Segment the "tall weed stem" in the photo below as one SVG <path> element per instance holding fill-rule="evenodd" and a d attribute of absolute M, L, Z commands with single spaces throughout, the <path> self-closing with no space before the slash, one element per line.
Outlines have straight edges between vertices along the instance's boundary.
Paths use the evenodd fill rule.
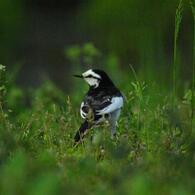
<path fill-rule="evenodd" d="M 178 6 L 176 10 L 175 19 L 175 23 L 174 40 L 174 46 L 173 67 L 173 71 L 172 75 L 173 79 L 173 90 L 172 103 L 174 109 L 175 107 L 177 92 L 177 77 L 178 71 L 177 54 L 177 43 L 179 31 L 180 25 L 182 19 L 183 5 L 183 0 L 180 0 Z"/>

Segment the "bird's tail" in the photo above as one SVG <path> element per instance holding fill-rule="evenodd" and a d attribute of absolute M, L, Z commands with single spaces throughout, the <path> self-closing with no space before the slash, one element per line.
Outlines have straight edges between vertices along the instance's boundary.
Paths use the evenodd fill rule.
<path fill-rule="evenodd" d="M 82 123 L 79 129 L 76 133 L 74 139 L 75 144 L 79 143 L 85 135 L 87 132 L 87 131 L 90 127 L 89 123 L 86 121 L 83 123 Z"/>

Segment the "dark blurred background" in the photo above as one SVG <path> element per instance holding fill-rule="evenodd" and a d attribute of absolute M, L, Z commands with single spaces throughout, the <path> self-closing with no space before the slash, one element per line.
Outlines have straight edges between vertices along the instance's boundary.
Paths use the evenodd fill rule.
<path fill-rule="evenodd" d="M 107 56 L 117 56 L 120 69 L 124 70 L 129 69 L 129 64 L 132 64 L 137 71 L 142 73 L 146 79 L 152 77 L 162 82 L 171 82 L 170 74 L 172 65 L 175 11 L 179 0 L 125 0 L 121 1 L 113 0 L 46 0 L 0 0 L 0 63 L 6 65 L 10 71 L 15 67 L 21 66 L 16 80 L 17 84 L 25 88 L 30 86 L 35 87 L 39 86 L 45 77 L 50 79 L 63 89 L 67 90 L 70 86 L 70 76 L 76 68 L 66 57 L 65 50 L 73 45 L 81 45 L 91 42 L 101 53 L 102 60 Z M 180 67 L 182 82 L 189 82 L 191 78 L 192 56 L 192 42 L 193 22 L 190 8 L 186 5 L 183 16 L 178 44 L 178 62 L 181 66 Z M 100 60 L 103 64 L 94 64 L 91 66 L 103 68 L 107 66 L 106 61 Z"/>

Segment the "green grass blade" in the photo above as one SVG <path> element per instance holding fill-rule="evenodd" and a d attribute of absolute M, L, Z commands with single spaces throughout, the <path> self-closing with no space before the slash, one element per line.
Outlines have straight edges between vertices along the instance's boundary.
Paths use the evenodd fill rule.
<path fill-rule="evenodd" d="M 175 19 L 175 23 L 174 40 L 174 48 L 173 65 L 173 71 L 172 75 L 173 79 L 173 98 L 172 96 L 173 103 L 173 107 L 175 107 L 175 101 L 177 93 L 177 76 L 178 72 L 177 55 L 177 43 L 179 32 L 181 22 L 182 18 L 183 6 L 183 0 L 180 0 L 178 6 L 176 10 Z"/>
<path fill-rule="evenodd" d="M 193 128 L 194 112 L 195 102 L 194 98 L 195 94 L 194 95 L 195 87 L 195 1 L 193 0 L 191 0 L 190 3 L 192 11 L 194 24 L 193 31 L 193 59 L 192 63 L 193 61 L 192 70 L 192 101 L 191 106 L 192 112 L 191 117 L 192 121 L 191 119 L 192 123 L 192 130 Z"/>

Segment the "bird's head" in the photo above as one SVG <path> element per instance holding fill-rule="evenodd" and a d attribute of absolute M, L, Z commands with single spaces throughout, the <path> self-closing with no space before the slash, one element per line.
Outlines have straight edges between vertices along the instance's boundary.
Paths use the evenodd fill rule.
<path fill-rule="evenodd" d="M 85 72 L 81 74 L 83 75 L 73 75 L 76 77 L 84 79 L 89 85 L 91 87 L 92 87 L 96 88 L 100 86 L 104 86 L 104 87 L 106 86 L 113 85 L 112 81 L 110 79 L 106 73 L 104 71 L 96 69 L 90 69 Z"/>

